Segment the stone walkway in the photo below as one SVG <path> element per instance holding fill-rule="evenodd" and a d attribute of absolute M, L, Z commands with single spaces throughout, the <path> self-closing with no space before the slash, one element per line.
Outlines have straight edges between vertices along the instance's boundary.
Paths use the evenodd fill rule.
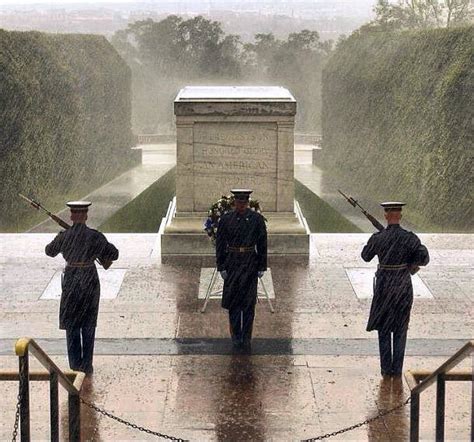
<path fill-rule="evenodd" d="M 199 313 L 203 300 L 198 299 L 201 269 L 213 263 L 185 259 L 163 263 L 152 253 L 158 238 L 153 234 L 107 234 L 108 238 L 121 250 L 120 258 L 111 270 L 124 269 L 124 278 L 115 297 L 102 300 L 98 326 L 94 375 L 85 381 L 84 396 L 127 420 L 159 431 L 194 440 L 297 440 L 314 436 L 359 422 L 401 402 L 409 393 L 404 381 L 383 381 L 379 374 L 376 335 L 365 331 L 370 301 L 357 296 L 346 270 L 354 268 L 375 268 L 359 260 L 359 252 L 369 234 L 312 234 L 310 261 L 278 259 L 270 261 L 275 297 L 273 301 L 276 312 L 272 315 L 263 299 L 257 307 L 254 355 L 232 354 L 226 317 L 217 300 L 211 300 L 205 314 Z M 435 369 L 474 334 L 472 280 L 474 272 L 473 236 L 469 235 L 427 235 L 420 236 L 431 252 L 431 264 L 418 273 L 433 297 L 415 300 L 410 329 L 405 369 Z M 50 259 L 43 254 L 44 246 L 54 235 L 50 234 L 1 234 L 0 349 L 0 370 L 16 370 L 18 362 L 12 351 L 14 340 L 21 336 L 32 336 L 49 351 L 60 367 L 67 369 L 64 333 L 57 329 L 58 300 L 41 298 L 55 273 L 62 268 L 62 258 Z M 469 440 L 471 383 L 448 383 L 446 432 L 447 440 Z M 409 409 L 405 409 L 339 437 L 344 440 L 407 440 Z M 83 409 L 84 440 L 148 440 L 147 435 L 127 428 L 97 413 Z M 32 389 L 34 439 L 48 439 L 48 384 L 37 382 Z M 12 428 L 17 385 L 12 382 L 0 382 L 0 440 L 8 439 Z M 435 390 L 433 386 L 422 398 L 421 435 L 426 440 L 434 440 L 434 404 Z M 67 432 L 67 400 L 61 394 L 61 432 Z M 461 368 L 469 368 L 472 361 L 466 360 Z"/>
<path fill-rule="evenodd" d="M 126 172 L 98 189 L 83 197 L 82 199 L 94 202 L 89 212 L 89 225 L 94 228 L 98 227 L 119 209 L 135 198 L 148 187 L 156 181 L 176 164 L 176 151 L 175 144 L 164 144 L 160 145 L 147 145 L 137 147 L 142 149 L 142 164 Z M 59 228 L 50 218 L 32 228 L 29 232 L 34 233 L 46 233 L 57 232 Z M 69 222 L 69 211 L 66 209 L 57 214 L 62 219 Z"/>
<path fill-rule="evenodd" d="M 155 430 L 191 440 L 277 440 L 285 441 L 309 438 L 360 422 L 402 402 L 409 392 L 403 379 L 382 380 L 379 371 L 376 334 L 364 331 L 370 304 L 366 287 L 370 287 L 370 271 L 377 263 L 363 263 L 358 255 L 369 234 L 312 234 L 309 260 L 270 259 L 276 313 L 271 314 L 264 299 L 258 304 L 252 355 L 233 354 L 230 344 L 226 314 L 215 299 L 210 301 L 206 314 L 199 313 L 203 300 L 198 298 L 202 268 L 212 267 L 213 262 L 187 259 L 160 262 L 158 234 L 107 234 L 108 239 L 120 249 L 120 258 L 109 271 L 101 273 L 103 293 L 97 332 L 94 375 L 86 379 L 83 393 L 85 398 L 130 421 Z M 473 316 L 474 236 L 425 234 L 420 237 L 430 250 L 431 264 L 417 275 L 430 296 L 415 299 L 404 369 L 435 369 L 473 336 Z M 0 370 L 17 370 L 18 362 L 12 351 L 15 340 L 21 336 L 33 336 L 62 368 L 67 369 L 64 332 L 58 329 L 59 290 L 55 284 L 63 265 L 62 257 L 51 259 L 44 255 L 44 245 L 54 237 L 53 233 L 0 234 Z M 145 151 L 143 164 L 88 196 L 96 205 L 91 213 L 91 225 L 98 225 L 172 167 L 175 161 L 174 145 Z M 297 145 L 295 177 L 369 233 L 372 226 L 337 194 L 321 184 L 321 172 L 311 164 L 311 146 Z M 447 385 L 446 439 L 455 441 L 469 440 L 471 383 L 459 382 Z M 405 441 L 409 437 L 409 408 L 402 410 L 331 440 Z M 83 440 L 149 440 L 150 436 L 124 426 L 83 407 Z M 49 440 L 49 411 L 47 382 L 35 382 L 31 389 L 33 440 Z M 0 381 L 0 440 L 11 439 L 17 383 Z M 424 440 L 434 440 L 435 386 L 421 396 L 421 435 Z M 67 439 L 67 397 L 61 392 L 61 440 Z M 58 227 L 43 225 L 38 231 L 56 232 Z M 362 286 L 353 278 L 354 274 L 369 278 Z M 469 359 L 460 368 L 473 368 Z"/>

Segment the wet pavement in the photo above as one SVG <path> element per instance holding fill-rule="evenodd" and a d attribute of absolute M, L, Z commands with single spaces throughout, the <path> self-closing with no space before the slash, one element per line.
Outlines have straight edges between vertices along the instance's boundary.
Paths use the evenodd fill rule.
<path fill-rule="evenodd" d="M 120 273 L 106 299 L 101 300 L 94 363 L 94 374 L 86 379 L 83 389 L 84 397 L 120 417 L 153 430 L 192 440 L 238 441 L 295 440 L 313 437 L 361 422 L 404 401 L 410 391 L 403 379 L 382 379 L 379 370 L 376 335 L 365 330 L 371 300 L 359 294 L 349 278 L 351 269 L 374 270 L 376 263 L 363 263 L 359 256 L 369 234 L 312 234 L 309 259 L 275 258 L 270 260 L 275 312 L 271 313 L 264 298 L 258 305 L 251 355 L 236 353 L 231 349 L 226 313 L 220 307 L 219 300 L 211 300 L 205 313 L 200 313 L 203 302 L 199 297 L 202 269 L 213 266 L 212 260 L 178 259 L 161 262 L 157 247 L 160 243 L 158 234 L 107 234 L 108 239 L 120 249 L 120 259 L 111 267 Z M 474 235 L 425 234 L 420 237 L 430 250 L 431 264 L 417 273 L 431 296 L 415 299 L 408 338 L 405 369 L 435 369 L 473 336 L 474 324 Z M 58 329 L 58 301 L 52 281 L 63 266 L 62 257 L 52 259 L 44 256 L 44 247 L 54 234 L 0 234 L 0 370 L 17 370 L 18 362 L 13 353 L 15 338 L 29 335 L 38 340 L 60 367 L 67 369 L 64 332 Z M 471 382 L 451 382 L 447 384 L 446 407 L 446 440 L 469 440 Z M 409 408 L 405 408 L 332 439 L 337 440 L 408 441 Z M 127 427 L 82 406 L 83 440 L 150 440 L 154 437 Z M 46 382 L 34 382 L 31 391 L 33 440 L 49 440 L 49 421 L 48 386 Z M 16 382 L 0 382 L 0 441 L 11 438 L 17 389 Z M 145 174 L 151 182 L 126 178 L 119 194 L 132 182 L 136 183 L 118 199 L 125 203 L 153 181 L 153 174 L 164 172 L 174 164 L 174 150 L 169 148 L 158 155 L 150 153 L 156 164 Z M 296 149 L 296 177 L 313 190 L 321 177 L 310 161 L 311 147 L 301 146 Z M 435 386 L 421 396 L 420 434 L 423 440 L 434 440 Z M 67 439 L 67 396 L 60 391 L 61 440 Z M 91 224 L 96 226 L 109 209 L 99 203 L 97 212 L 91 212 Z M 341 199 L 341 211 L 355 210 Z M 472 369 L 472 361 L 465 360 L 459 368 Z M 358 220 L 369 231 L 365 218 Z M 39 369 L 37 362 L 32 362 L 32 369 Z"/>
<path fill-rule="evenodd" d="M 121 256 L 112 268 L 126 271 L 116 297 L 101 300 L 93 376 L 85 382 L 84 396 L 119 416 L 154 430 L 193 440 L 295 440 L 312 437 L 360 422 L 401 402 L 409 393 L 403 380 L 383 381 L 379 374 L 376 334 L 364 331 L 371 300 L 357 297 L 345 270 L 354 267 L 375 268 L 360 260 L 358 253 L 367 239 L 368 234 L 312 234 L 310 260 L 278 258 L 271 262 L 275 312 L 271 313 L 265 300 L 258 303 L 252 354 L 234 354 L 230 345 L 226 315 L 216 299 L 210 301 L 206 313 L 200 313 L 203 301 L 199 296 L 201 269 L 210 265 L 206 260 L 185 259 L 162 263 L 153 251 L 158 239 L 154 234 L 108 234 L 108 238 L 121 250 Z M 473 237 L 469 235 L 434 235 L 421 235 L 432 256 L 431 264 L 418 273 L 433 297 L 415 299 L 407 348 L 406 369 L 435 369 L 473 335 L 473 301 L 472 280 L 474 269 Z M 43 254 L 44 245 L 52 238 L 51 234 L 1 234 L 0 351 L 0 369 L 15 369 L 18 365 L 11 348 L 16 338 L 25 335 L 36 337 L 61 368 L 67 369 L 64 332 L 57 329 L 58 299 L 41 299 L 51 279 L 62 266 L 62 258 L 50 259 Z M 469 440 L 470 382 L 450 382 L 447 388 L 447 413 L 446 434 L 448 440 Z M 339 436 L 334 440 L 407 440 L 409 408 Z M 153 437 L 122 425 L 83 407 L 84 440 L 147 440 Z M 48 419 L 47 383 L 36 382 L 32 394 L 34 439 L 48 439 Z M 17 384 L 10 382 L 0 382 L 0 439 L 7 439 L 11 433 Z M 422 395 L 421 434 L 427 440 L 434 440 L 434 387 Z M 67 400 L 61 395 L 62 433 L 67 432 Z M 472 367 L 470 360 L 463 362 L 462 368 Z"/>
<path fill-rule="evenodd" d="M 141 164 L 122 174 L 113 180 L 80 199 L 85 200 L 93 201 L 90 211 L 90 227 L 95 228 L 100 225 L 114 214 L 119 209 L 131 201 L 173 167 L 176 163 L 176 149 L 175 144 L 162 144 L 158 145 L 147 145 L 137 147 L 142 150 L 142 164 Z M 57 232 L 58 228 L 57 224 L 49 219 L 45 219 L 45 221 L 33 227 L 29 232 L 38 233 Z M 66 209 L 57 214 L 61 218 L 69 223 L 69 211 Z"/>

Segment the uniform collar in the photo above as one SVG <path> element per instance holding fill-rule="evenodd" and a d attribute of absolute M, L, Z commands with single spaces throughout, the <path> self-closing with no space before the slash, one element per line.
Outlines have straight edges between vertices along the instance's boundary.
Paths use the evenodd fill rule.
<path fill-rule="evenodd" d="M 399 228 L 400 226 L 400 224 L 389 224 L 388 226 L 387 224 L 387 229 L 394 228 Z"/>
<path fill-rule="evenodd" d="M 235 211 L 236 216 L 239 217 L 247 217 L 249 213 L 250 209 L 248 208 L 247 208 L 244 213 L 240 214 L 239 212 Z"/>

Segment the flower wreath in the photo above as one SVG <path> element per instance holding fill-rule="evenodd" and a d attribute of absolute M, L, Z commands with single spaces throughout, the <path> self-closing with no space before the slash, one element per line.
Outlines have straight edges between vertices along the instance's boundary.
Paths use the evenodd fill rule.
<path fill-rule="evenodd" d="M 235 196 L 231 195 L 225 196 L 224 194 L 221 198 L 211 205 L 208 211 L 208 217 L 204 224 L 204 229 L 213 242 L 215 241 L 216 237 L 219 220 L 221 216 L 233 210 Z M 258 200 L 254 200 L 250 198 L 249 201 L 249 208 L 261 214 L 260 204 Z M 265 217 L 265 221 L 267 221 Z"/>

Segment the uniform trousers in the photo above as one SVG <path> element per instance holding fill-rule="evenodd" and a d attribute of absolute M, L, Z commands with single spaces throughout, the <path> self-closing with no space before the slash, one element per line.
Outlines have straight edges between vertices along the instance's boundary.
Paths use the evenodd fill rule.
<path fill-rule="evenodd" d="M 240 307 L 231 307 L 229 310 L 229 317 L 231 333 L 233 343 L 237 345 L 242 344 L 246 344 L 250 343 L 252 335 L 253 324 L 255 315 L 255 305 L 251 305 L 244 308 Z"/>
<path fill-rule="evenodd" d="M 67 328 L 66 333 L 68 356 L 70 368 L 74 370 L 83 371 L 87 373 L 91 373 L 93 369 L 92 366 L 96 326 L 91 326 L 89 327 L 82 327 Z"/>
<path fill-rule="evenodd" d="M 403 328 L 394 332 L 379 330 L 378 333 L 381 370 L 382 374 L 395 375 L 400 375 L 402 372 L 407 336 L 408 327 Z M 393 335 L 393 352 L 392 349 L 392 333 Z"/>

